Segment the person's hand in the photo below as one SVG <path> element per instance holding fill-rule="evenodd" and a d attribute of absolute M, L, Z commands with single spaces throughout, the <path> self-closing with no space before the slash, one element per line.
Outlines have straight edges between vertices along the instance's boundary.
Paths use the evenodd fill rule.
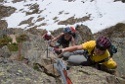
<path fill-rule="evenodd" d="M 62 53 L 62 50 L 57 48 L 54 48 L 55 53 L 59 55 L 60 54 Z"/>

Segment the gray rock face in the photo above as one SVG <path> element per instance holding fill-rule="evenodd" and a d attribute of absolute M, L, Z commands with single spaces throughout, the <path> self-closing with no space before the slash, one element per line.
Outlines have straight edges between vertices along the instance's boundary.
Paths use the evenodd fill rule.
<path fill-rule="evenodd" d="M 30 84 L 40 84 L 41 82 L 42 84 L 50 84 L 51 81 L 51 84 L 62 84 L 62 82 L 61 82 L 61 76 L 60 77 L 58 73 L 56 73 L 56 71 L 53 71 L 53 69 L 51 65 L 53 65 L 56 61 L 54 57 L 55 57 L 54 54 L 50 50 L 49 57 L 47 57 L 47 54 L 45 53 L 47 48 L 47 44 L 46 44 L 46 41 L 45 41 L 41 38 L 41 35 L 36 32 L 36 34 L 34 33 L 32 34 L 32 33 L 30 33 L 30 31 L 26 31 L 24 33 L 27 34 L 29 38 L 30 39 L 21 43 L 21 47 L 20 47 L 20 55 L 25 57 L 24 58 L 26 58 L 25 62 L 27 60 L 28 62 L 27 62 L 28 65 L 24 64 L 24 60 L 19 62 L 19 61 L 17 61 L 15 62 L 15 61 L 9 61 L 7 59 L 10 56 L 8 54 L 4 55 L 5 57 L 7 57 L 7 58 L 3 58 L 2 56 L 0 60 L 0 62 L 1 64 L 0 67 L 2 68 L 0 70 L 3 70 L 1 71 L 0 77 L 2 79 L 2 81 L 0 81 L 1 83 L 2 84 L 4 81 L 5 83 L 19 83 L 19 84 L 22 84 L 23 83 L 24 84 L 30 83 Z M 107 73 L 106 72 L 103 72 L 96 69 L 95 69 L 91 67 L 83 67 L 82 68 L 80 66 L 73 66 L 68 70 L 68 75 L 70 78 L 72 80 L 73 84 L 124 84 L 125 83 L 125 80 L 121 78 L 114 76 Z M 43 71 L 39 69 L 40 70 L 40 72 L 34 71 L 33 68 L 35 63 L 39 63 L 41 66 L 44 66 L 45 68 L 48 69 L 47 73 L 45 72 L 44 74 Z M 82 30 L 82 28 L 83 26 L 81 26 L 81 29 L 78 28 L 78 32 L 79 32 L 78 34 L 82 37 L 81 35 L 81 32 L 79 32 L 80 31 L 82 30 L 83 32 L 82 34 L 84 34 L 84 37 L 86 35 L 86 32 L 83 31 L 88 31 L 87 35 L 91 37 L 88 39 L 87 37 L 85 37 L 84 42 L 86 40 L 86 41 L 92 38 L 91 36 L 92 36 L 91 32 L 89 31 L 89 29 L 85 28 L 85 30 L 84 30 L 84 27 L 83 30 Z M 15 56 L 18 56 L 18 53 L 19 53 L 18 51 L 16 53 L 15 52 L 11 52 L 12 53 L 10 58 L 13 57 L 15 55 Z M 4 51 L 6 51 L 6 53 L 9 52 L 6 48 L 7 47 L 1 49 L 4 49 Z M 119 40 L 120 38 L 117 38 L 117 39 L 115 38 L 115 40 Z M 15 36 L 16 34 L 18 35 L 18 33 L 15 33 Z M 5 79 L 5 77 L 9 79 Z M 14 30 L 14 32 L 17 32 Z M 79 40 L 82 40 L 82 39 L 79 39 Z M 55 75 L 55 73 L 57 74 Z M 40 67 L 37 67 L 40 68 Z M 13 80 L 16 79 L 16 80 Z"/>
<path fill-rule="evenodd" d="M 0 77 L 1 81 L 0 79 L 0 84 L 56 84 L 56 82 L 54 78 L 52 77 L 47 76 L 45 73 L 41 73 L 36 71 L 29 67 L 27 65 L 17 61 L 9 61 L 5 63 L 3 62 L 0 63 Z"/>
<path fill-rule="evenodd" d="M 80 68 L 79 66 L 74 66 L 67 72 L 69 72 L 69 76 L 71 79 L 73 83 L 74 84 L 124 84 L 125 82 L 125 80 L 121 78 L 116 77 L 105 72 L 103 72 L 91 67 L 84 66 Z"/>
<path fill-rule="evenodd" d="M 56 62 L 56 61 L 52 52 L 49 53 L 49 57 L 48 58 L 46 53 L 47 47 L 47 45 L 45 41 L 41 37 L 41 32 L 44 32 L 36 29 L 35 28 L 25 31 L 22 29 L 7 29 L 8 23 L 7 25 L 6 21 L 2 20 L 3 21 L 0 21 L 1 26 L 0 27 L 0 37 L 5 34 L 5 35 L 10 34 L 14 34 L 17 36 L 21 34 L 25 34 L 28 35 L 29 39 L 28 40 L 21 43 L 20 42 L 21 45 L 19 51 L 15 52 L 10 52 L 7 47 L 7 46 L 0 48 L 0 84 L 62 84 L 61 79 L 61 77 L 58 77 L 59 74 L 57 72 L 56 75 L 57 77 L 52 77 L 54 76 L 50 75 L 49 74 L 55 74 L 56 71 L 53 72 L 52 64 Z M 125 78 L 125 74 L 124 76 L 125 70 L 125 65 L 124 61 L 125 59 L 124 55 L 125 45 L 125 26 L 120 24 L 115 27 L 110 28 L 110 30 L 105 30 L 93 35 L 91 31 L 87 26 L 81 25 L 76 26 L 76 28 L 78 36 L 78 42 L 76 43 L 80 44 L 91 39 L 95 39 L 100 35 L 105 35 L 109 36 L 115 46 L 116 45 L 118 48 L 118 53 L 113 57 L 118 64 L 117 72 L 118 71 L 119 72 L 119 76 Z M 68 75 L 74 84 L 125 84 L 125 80 L 121 78 L 111 75 L 105 72 L 100 71 L 91 67 L 82 67 L 82 68 L 79 66 L 72 66 L 68 71 Z M 0 8 L 0 19 L 2 19 L 4 17 L 10 16 L 11 14 L 15 12 L 16 9 L 11 7 L 6 7 L 1 5 Z M 33 69 L 35 63 L 37 63 L 43 66 L 47 69 L 48 69 L 48 74 L 41 70 L 41 72 L 39 72 Z M 19 55 L 24 57 L 22 61 L 7 60 L 10 58 L 10 59 L 18 56 Z M 56 36 L 57 35 L 61 32 L 62 32 L 62 29 L 59 29 L 52 32 L 52 34 Z M 13 2 L 16 2 L 21 1 L 23 0 L 13 0 Z M 3 0 L 0 0 L 0 2 L 3 2 Z M 31 14 L 33 13 L 29 13 L 27 14 Z M 125 0 L 121 0 L 123 1 Z"/>
<path fill-rule="evenodd" d="M 0 48 L 0 57 L 9 58 L 11 56 L 11 52 L 9 50 L 7 46 L 2 46 L 4 47 Z"/>
<path fill-rule="evenodd" d="M 4 20 L 0 20 L 0 25 L 1 23 L 0 30 L 2 30 L 6 30 L 8 25 L 6 21 Z M 3 31 L 4 32 L 6 31 Z M 2 32 L 2 31 L 1 31 L 1 32 Z"/>
<path fill-rule="evenodd" d="M 6 21 L 4 20 L 0 20 L 0 25 L 1 23 L 0 30 L 0 38 L 2 38 L 5 34 L 6 36 L 8 32 L 7 31 L 7 27 L 8 25 Z"/>
<path fill-rule="evenodd" d="M 76 31 L 78 31 L 79 36 L 82 36 L 78 39 L 83 42 L 93 39 L 93 36 L 91 31 L 87 26 L 83 25 L 77 25 L 76 27 Z"/>

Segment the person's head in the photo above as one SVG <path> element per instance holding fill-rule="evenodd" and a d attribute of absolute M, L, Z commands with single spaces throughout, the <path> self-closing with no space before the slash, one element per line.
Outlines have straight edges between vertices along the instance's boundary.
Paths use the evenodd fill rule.
<path fill-rule="evenodd" d="M 64 35 L 65 40 L 66 38 L 69 39 L 72 35 L 70 27 L 67 27 L 63 29 Z"/>
<path fill-rule="evenodd" d="M 103 54 L 106 50 L 107 49 L 111 46 L 111 42 L 108 37 L 104 36 L 100 36 L 96 41 L 95 53 L 99 55 Z"/>
<path fill-rule="evenodd" d="M 45 40 L 49 40 L 53 37 L 51 37 L 51 32 L 47 31 L 47 32 L 44 37 Z"/>
<path fill-rule="evenodd" d="M 51 36 L 51 32 L 48 31 L 47 34 L 47 36 Z"/>
<path fill-rule="evenodd" d="M 70 35 L 71 31 L 70 27 L 67 27 L 63 29 L 64 34 L 65 33 L 69 33 Z"/>

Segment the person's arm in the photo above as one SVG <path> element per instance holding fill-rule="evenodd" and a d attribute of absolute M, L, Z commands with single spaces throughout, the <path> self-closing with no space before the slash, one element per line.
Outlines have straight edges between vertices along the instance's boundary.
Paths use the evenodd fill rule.
<path fill-rule="evenodd" d="M 45 36 L 47 33 L 47 31 L 44 31 L 42 37 L 43 38 L 45 38 Z"/>
<path fill-rule="evenodd" d="M 44 38 L 46 34 L 46 33 L 42 35 L 42 38 Z"/>
<path fill-rule="evenodd" d="M 52 42 L 55 41 L 63 35 L 65 33 L 63 33 L 59 34 L 56 38 L 55 36 L 52 40 Z"/>
<path fill-rule="evenodd" d="M 51 37 L 51 39 L 54 39 L 55 38 L 52 34 Z"/>
<path fill-rule="evenodd" d="M 71 41 L 72 46 L 74 46 L 75 45 L 75 41 L 73 35 Z"/>
<path fill-rule="evenodd" d="M 64 48 L 63 47 L 62 52 L 67 52 L 67 51 L 71 52 L 76 50 L 80 50 L 83 49 L 82 43 L 81 45 L 69 46 L 71 47 Z"/>

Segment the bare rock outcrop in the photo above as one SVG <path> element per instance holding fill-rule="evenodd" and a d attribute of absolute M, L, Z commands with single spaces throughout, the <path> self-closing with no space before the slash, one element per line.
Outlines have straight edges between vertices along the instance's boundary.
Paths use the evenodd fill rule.
<path fill-rule="evenodd" d="M 20 83 L 27 84 L 27 83 L 34 84 L 39 84 L 41 83 L 50 84 L 51 81 L 51 84 L 62 84 L 61 79 L 61 77 L 58 72 L 53 69 L 53 65 L 56 61 L 54 57 L 56 56 L 50 51 L 49 52 L 49 58 L 47 55 L 47 42 L 42 38 L 41 37 L 41 32 L 45 31 L 44 30 L 39 32 L 38 30 L 33 31 L 33 30 L 24 31 L 19 29 L 8 29 L 17 36 L 21 35 L 19 34 L 24 34 L 28 36 L 29 37 L 28 40 L 21 42 L 21 46 L 19 50 L 20 50 L 20 55 L 24 57 L 25 60 L 19 61 L 12 61 L 15 59 L 11 59 L 14 55 L 17 56 L 19 55 L 19 51 L 15 52 L 11 52 L 11 54 L 5 58 L 1 57 L 0 63 L 1 63 L 0 67 L 5 70 L 3 70 L 1 71 L 0 78 L 2 79 L 1 84 L 4 82 L 16 83 Z M 124 84 L 125 82 L 125 80 L 119 77 L 117 77 L 115 76 L 102 71 L 100 71 L 94 68 L 90 67 L 82 67 L 81 69 L 81 66 L 72 66 L 68 71 L 68 75 L 71 79 L 73 83 L 74 84 Z M 81 42 L 87 41 L 88 40 L 93 39 L 92 34 L 89 28 L 83 25 L 79 25 L 76 29 L 80 37 Z M 43 67 L 47 69 L 47 72 L 44 72 L 43 68 L 40 67 L 41 66 L 45 66 Z M 10 55 L 10 57 L 11 61 L 9 61 L 7 61 L 7 60 Z M 5 77 L 9 79 L 5 81 Z M 35 64 L 41 65 L 39 67 Z M 56 33 L 56 31 L 55 31 L 51 33 Z M 27 63 L 23 62 L 26 61 L 27 61 Z M 36 65 L 37 67 L 37 69 L 36 70 Z M 12 76 L 13 78 L 9 77 Z M 84 37 L 84 38 L 81 37 L 85 36 Z M 26 82 L 23 82 L 24 80 Z M 59 31 L 61 32 L 60 29 Z M 35 68 L 35 72 L 34 70 Z M 23 81 L 21 81 L 22 79 Z M 3 72 L 4 71 L 6 72 Z M 5 74 L 6 73 L 8 74 Z M 15 79 L 17 80 L 14 80 Z M 9 80 L 11 81 L 8 81 Z"/>
<path fill-rule="evenodd" d="M 0 79 L 0 84 L 56 84 L 55 78 L 51 77 L 50 77 L 44 73 L 41 73 L 34 70 L 30 67 L 25 64 L 22 63 L 18 61 L 15 61 L 9 60 L 5 62 L 5 58 L 3 62 L 2 60 L 0 63 L 0 77 L 1 81 Z"/>
<path fill-rule="evenodd" d="M 13 13 L 14 13 L 16 9 L 12 7 L 8 7 L 1 5 L 0 6 L 0 19 L 4 17 L 8 17 L 9 16 Z"/>

